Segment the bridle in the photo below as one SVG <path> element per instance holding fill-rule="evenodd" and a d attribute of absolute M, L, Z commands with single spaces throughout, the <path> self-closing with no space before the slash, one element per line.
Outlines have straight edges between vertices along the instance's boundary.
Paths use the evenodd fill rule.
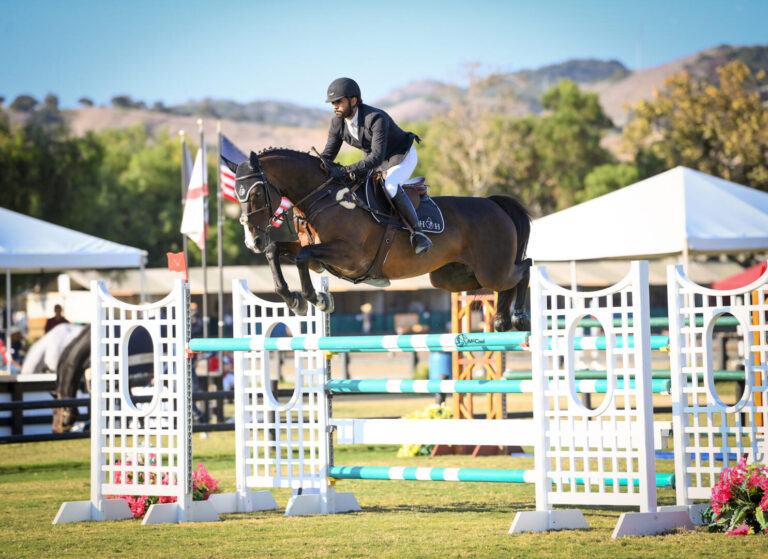
<path fill-rule="evenodd" d="M 282 192 L 268 180 L 261 166 L 260 160 L 256 157 L 256 167 L 250 166 L 255 171 L 241 177 L 236 177 L 236 184 L 242 180 L 255 179 L 248 187 L 236 185 L 235 194 L 241 208 L 240 224 L 244 226 L 250 225 L 260 234 L 268 236 L 270 231 L 278 226 L 275 221 L 281 222 L 285 220 L 287 215 L 285 212 L 269 220 L 264 228 L 250 223 L 249 216 L 265 211 L 272 212 L 272 199 L 270 195 L 270 189 L 277 193 L 278 199 L 282 200 L 283 196 Z M 248 204 L 253 190 L 259 186 L 264 190 L 265 206 L 249 211 Z M 297 207 L 320 191 L 333 181 L 333 176 L 329 178 L 298 201 L 292 204 Z"/>
<path fill-rule="evenodd" d="M 257 179 L 247 187 L 243 186 L 236 187 L 235 191 L 236 197 L 241 207 L 241 215 L 239 221 L 241 225 L 245 226 L 250 225 L 262 235 L 268 235 L 270 230 L 276 227 L 273 223 L 272 219 L 268 220 L 267 225 L 264 229 L 258 225 L 250 223 L 249 216 L 265 211 L 272 212 L 272 198 L 270 195 L 270 189 L 276 191 L 279 198 L 282 198 L 282 194 L 278 188 L 271 184 L 265 175 L 258 159 L 256 159 L 257 165 L 254 172 L 241 177 L 236 177 L 236 183 L 242 180 Z M 259 186 L 263 189 L 265 201 L 265 205 L 261 207 L 249 211 L 248 204 L 252 191 Z M 285 213 L 275 219 L 285 220 Z"/>

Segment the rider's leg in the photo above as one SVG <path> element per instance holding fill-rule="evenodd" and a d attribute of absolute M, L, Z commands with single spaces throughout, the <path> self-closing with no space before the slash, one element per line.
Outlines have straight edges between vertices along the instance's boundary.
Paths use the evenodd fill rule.
<path fill-rule="evenodd" d="M 418 160 L 415 148 L 411 147 L 402 162 L 388 169 L 386 174 L 385 187 L 389 196 L 397 210 L 414 232 L 411 236 L 411 243 L 416 254 L 424 254 L 432 247 L 432 241 L 422 231 L 417 215 L 410 201 L 400 186 L 409 180 Z"/>

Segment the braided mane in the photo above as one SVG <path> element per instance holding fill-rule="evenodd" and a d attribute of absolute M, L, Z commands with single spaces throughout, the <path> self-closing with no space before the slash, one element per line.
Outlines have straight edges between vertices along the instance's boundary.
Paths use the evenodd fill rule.
<path fill-rule="evenodd" d="M 271 146 L 261 150 L 256 154 L 259 156 L 282 155 L 296 155 L 306 157 L 310 157 L 315 159 L 317 157 L 308 152 L 296 150 L 288 148 L 276 147 L 271 147 Z"/>

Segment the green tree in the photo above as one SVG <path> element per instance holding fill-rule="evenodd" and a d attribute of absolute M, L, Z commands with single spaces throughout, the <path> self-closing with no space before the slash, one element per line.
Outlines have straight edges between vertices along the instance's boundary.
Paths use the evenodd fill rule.
<path fill-rule="evenodd" d="M 0 176 L 0 205 L 14 210 L 65 226 L 80 225 L 89 215 L 91 209 L 88 200 L 98 182 L 98 173 L 101 160 L 101 147 L 92 134 L 79 138 L 71 138 L 65 125 L 57 122 L 47 122 L 41 115 L 34 115 L 23 125 L 9 126 L 7 122 L 0 124 L 0 166 L 4 171 Z"/>
<path fill-rule="evenodd" d="M 718 69 L 719 84 L 713 84 L 694 78 L 685 72 L 669 77 L 663 90 L 655 93 L 653 99 L 639 102 L 633 108 L 634 118 L 625 129 L 624 138 L 638 160 L 662 162 L 664 169 L 682 165 L 732 181 L 768 191 L 768 110 L 761 100 L 760 88 L 766 78 L 763 71 L 754 75 L 743 62 L 734 61 Z"/>
<path fill-rule="evenodd" d="M 111 98 L 111 103 L 113 107 L 125 109 L 134 108 L 134 103 L 131 97 L 127 95 L 119 95 Z"/>
<path fill-rule="evenodd" d="M 33 97 L 29 95 L 23 94 L 18 96 L 17 96 L 11 104 L 10 108 L 16 111 L 23 112 L 31 112 L 38 105 L 38 101 Z"/>
<path fill-rule="evenodd" d="M 428 168 L 430 181 L 436 193 L 447 195 L 487 196 L 505 190 L 504 178 L 509 176 L 509 153 L 522 146 L 521 142 L 525 141 L 526 130 L 509 116 L 514 106 L 514 95 L 498 76 L 479 77 L 470 71 L 469 86 L 465 92 L 455 94 L 447 114 L 436 118 L 421 130 L 415 130 L 425 141 L 419 148 L 419 157 L 424 160 L 423 168 Z"/>
<path fill-rule="evenodd" d="M 638 169 L 635 165 L 629 164 L 605 164 L 596 167 L 589 172 L 584 180 L 584 189 L 577 193 L 576 201 L 580 203 L 603 195 L 637 182 L 639 177 Z"/>
<path fill-rule="evenodd" d="M 546 112 L 536 121 L 534 139 L 539 173 L 535 180 L 539 181 L 542 196 L 536 199 L 533 210 L 542 215 L 571 206 L 579 199 L 586 177 L 594 167 L 613 162 L 613 157 L 600 143 L 604 131 L 612 126 L 612 122 L 605 114 L 595 93 L 585 93 L 571 80 L 562 80 L 542 95 L 542 105 Z"/>

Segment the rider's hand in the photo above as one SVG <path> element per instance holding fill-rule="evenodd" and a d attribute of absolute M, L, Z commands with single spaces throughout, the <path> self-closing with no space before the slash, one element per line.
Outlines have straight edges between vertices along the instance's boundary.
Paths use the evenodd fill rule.
<path fill-rule="evenodd" d="M 331 165 L 329 169 L 329 174 L 331 178 L 347 178 L 347 171 L 345 167 L 340 165 Z"/>

